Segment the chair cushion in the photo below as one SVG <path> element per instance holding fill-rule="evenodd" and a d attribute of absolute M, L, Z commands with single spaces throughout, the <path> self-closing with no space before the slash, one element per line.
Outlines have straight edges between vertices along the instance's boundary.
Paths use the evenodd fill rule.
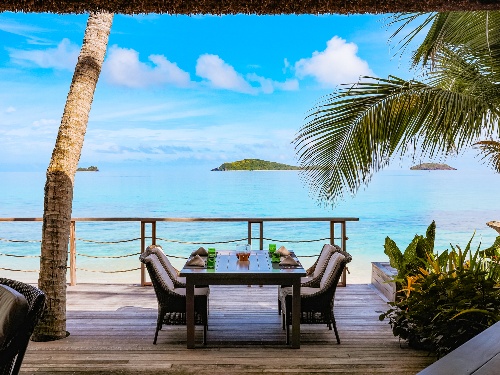
<path fill-rule="evenodd" d="M 320 290 L 320 288 L 306 287 L 301 287 L 301 296 L 308 296 L 319 292 Z"/>
<path fill-rule="evenodd" d="M 329 282 L 335 275 L 341 263 L 345 258 L 345 256 L 339 252 L 334 252 L 330 259 L 326 268 L 323 276 L 320 282 L 320 289 L 322 289 L 329 284 Z"/>
<path fill-rule="evenodd" d="M 151 255 L 147 256 L 146 260 L 149 260 L 155 269 L 157 275 L 166 288 L 172 290 L 174 289 L 174 285 L 169 275 L 161 263 L 157 255 L 153 253 Z"/>
<path fill-rule="evenodd" d="M 0 348 L 7 344 L 18 331 L 24 323 L 29 309 L 28 303 L 25 297 L 20 293 L 8 286 L 0 284 Z"/>
<path fill-rule="evenodd" d="M 179 271 L 173 266 L 168 258 L 161 248 L 161 246 L 155 246 L 151 251 L 157 255 L 160 260 L 164 265 L 166 267 L 167 271 L 171 276 L 171 277 L 176 278 L 179 282 L 178 278 L 178 275 Z"/>
<path fill-rule="evenodd" d="M 317 262 L 316 266 L 312 275 L 312 278 L 318 277 L 325 269 L 330 258 L 334 250 L 334 249 L 331 245 L 327 244 L 326 243 L 323 247 Z"/>

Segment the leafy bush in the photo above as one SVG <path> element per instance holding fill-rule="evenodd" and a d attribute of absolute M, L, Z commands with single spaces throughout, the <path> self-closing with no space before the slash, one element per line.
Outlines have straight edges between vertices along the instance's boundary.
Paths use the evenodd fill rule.
<path fill-rule="evenodd" d="M 407 272 L 406 279 L 401 281 L 395 302 L 389 304 L 393 307 L 380 316 L 380 320 L 388 318 L 394 334 L 407 341 L 411 347 L 426 349 L 441 356 L 458 347 L 500 319 L 500 266 L 477 249 L 474 254 L 470 251 L 471 239 L 463 252 L 459 246 L 451 247 L 451 251 L 447 250 L 440 255 L 427 253 L 427 259 L 420 259 L 422 265 L 414 275 L 406 266 L 400 272 Z"/>
<path fill-rule="evenodd" d="M 434 249 L 435 232 L 436 226 L 434 220 L 427 229 L 425 237 L 421 235 L 416 235 L 403 253 L 401 251 L 393 240 L 386 236 L 384 247 L 384 252 L 389 258 L 391 267 L 392 267 L 398 270 L 398 274 L 395 279 L 398 283 L 406 280 L 407 276 L 417 275 L 420 268 L 425 267 L 425 262 L 428 255 L 433 253 Z"/>

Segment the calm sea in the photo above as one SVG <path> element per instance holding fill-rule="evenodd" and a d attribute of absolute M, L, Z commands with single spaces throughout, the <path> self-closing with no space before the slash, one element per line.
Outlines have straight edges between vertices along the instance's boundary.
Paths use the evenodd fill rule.
<path fill-rule="evenodd" d="M 318 205 L 294 171 L 249 172 L 212 172 L 205 170 L 171 168 L 153 172 L 81 172 L 76 175 L 73 217 L 331 217 L 357 217 L 360 221 L 347 224 L 348 243 L 347 249 L 353 256 L 348 281 L 370 282 L 371 261 L 387 261 L 383 248 L 385 236 L 389 236 L 404 250 L 415 234 L 423 234 L 433 219 L 437 225 L 436 250 L 442 251 L 457 243 L 463 248 L 475 232 L 473 245 L 487 247 L 493 242 L 496 232 L 484 224 L 488 221 L 500 219 L 500 203 L 496 187 L 500 185 L 500 176 L 488 171 L 430 171 L 387 170 L 376 175 L 368 188 L 362 190 L 353 198 L 348 198 L 333 208 Z M 135 223 L 77 223 L 77 252 L 89 256 L 116 256 L 139 252 L 140 225 Z M 247 236 L 247 223 L 216 224 L 182 223 L 160 223 L 157 235 L 166 252 L 172 255 L 185 256 L 200 245 L 174 242 L 198 242 L 207 246 L 210 242 L 240 240 Z M 43 213 L 43 199 L 44 173 L 0 173 L 0 217 L 41 217 Z M 276 243 L 293 249 L 300 255 L 313 255 L 318 253 L 325 241 L 302 243 L 292 242 L 298 240 L 315 240 L 328 237 L 328 223 L 265 224 L 264 235 Z M 94 280 L 139 282 L 138 270 L 111 274 L 92 271 L 128 270 L 139 267 L 137 256 L 114 259 L 102 259 L 79 256 L 77 266 L 83 270 L 78 271 L 78 281 L 90 281 Z M 0 254 L 37 256 L 40 250 L 41 223 L 0 223 Z M 6 268 L 33 271 L 38 268 L 38 258 L 17 258 L 0 255 L 0 268 Z M 26 281 L 37 280 L 35 272 L 8 272 L 0 270 L 0 274 Z M 230 249 L 243 242 L 229 242 L 215 247 Z M 314 258 L 304 258 L 303 263 L 307 265 L 313 262 Z M 88 241 L 119 242 L 115 244 L 93 243 Z M 12 242 L 4 240 L 32 240 L 36 242 Z M 179 259 L 173 262 L 180 267 L 183 261 Z"/>

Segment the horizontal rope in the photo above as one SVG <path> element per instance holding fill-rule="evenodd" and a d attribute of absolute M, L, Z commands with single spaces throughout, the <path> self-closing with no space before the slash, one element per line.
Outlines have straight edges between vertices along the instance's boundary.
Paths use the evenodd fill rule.
<path fill-rule="evenodd" d="M 16 272 L 39 272 L 39 270 L 22 270 L 12 269 L 0 267 L 0 270 L 2 270 Z"/>
<path fill-rule="evenodd" d="M 125 240 L 111 241 L 101 241 L 86 239 L 81 238 L 77 238 L 75 239 L 79 241 L 86 242 L 100 244 L 110 244 L 123 243 L 136 241 L 142 239 L 139 237 L 137 238 L 129 239 Z M 147 238 L 152 238 L 150 237 L 144 237 Z"/>
<path fill-rule="evenodd" d="M 3 238 L 0 238 L 0 241 L 6 242 L 19 243 L 33 243 L 38 242 L 36 243 L 41 243 L 41 240 L 15 240 Z"/>
<path fill-rule="evenodd" d="M 20 258 L 40 258 L 40 255 L 20 255 L 10 254 L 0 253 L 0 256 L 4 256 Z"/>
<path fill-rule="evenodd" d="M 193 244 L 197 245 L 208 244 L 219 244 L 239 242 L 247 240 L 247 238 L 243 238 L 239 239 L 223 241 L 206 242 L 184 241 L 157 237 L 157 239 L 167 242 L 186 244 Z M 99 244 L 114 244 L 131 242 L 140 240 L 142 238 L 139 237 L 130 239 L 113 241 L 100 241 L 88 239 L 80 238 L 76 238 L 77 241 Z M 317 242 L 321 241 L 330 240 L 329 237 L 317 239 L 309 240 L 286 240 L 263 237 L 262 239 L 268 241 L 291 243 L 304 243 Z M 0 241 L 6 242 L 17 243 L 41 243 L 41 240 L 17 240 L 2 238 L 0 238 Z M 252 240 L 260 240 L 260 237 L 252 237 Z M 341 239 L 341 237 L 334 237 L 334 239 Z M 147 239 L 151 239 L 150 235 L 149 237 L 144 237 Z"/>
<path fill-rule="evenodd" d="M 156 240 L 161 240 L 167 242 L 179 243 L 184 244 L 193 244 L 197 245 L 210 244 L 218 244 L 231 243 L 245 241 L 247 240 L 247 238 L 232 240 L 225 241 L 207 242 L 198 242 L 184 241 L 167 239 L 159 237 L 157 237 Z"/>
<path fill-rule="evenodd" d="M 104 273 L 108 274 L 115 273 L 121 273 L 135 271 L 142 269 L 140 268 L 141 267 L 137 268 L 125 270 L 108 271 L 92 270 L 81 268 L 76 268 L 76 270 L 83 271 L 98 273 Z"/>
<path fill-rule="evenodd" d="M 96 256 L 80 253 L 76 253 L 76 255 L 84 257 L 93 258 L 101 258 L 116 259 L 129 257 L 133 256 L 140 255 L 140 253 L 136 253 L 123 255 L 117 256 Z"/>

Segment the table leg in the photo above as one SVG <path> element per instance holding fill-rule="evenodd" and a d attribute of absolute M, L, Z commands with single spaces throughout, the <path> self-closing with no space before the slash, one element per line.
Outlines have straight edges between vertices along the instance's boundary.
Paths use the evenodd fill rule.
<path fill-rule="evenodd" d="M 301 305 L 300 286 L 301 286 L 300 282 L 300 278 L 293 281 L 293 285 L 292 308 L 292 333 L 291 344 L 292 348 L 300 348 L 300 325 Z"/>
<path fill-rule="evenodd" d="M 188 276 L 186 279 L 186 315 L 187 337 L 187 348 L 191 349 L 195 348 L 195 317 L 194 294 L 194 285 Z"/>

